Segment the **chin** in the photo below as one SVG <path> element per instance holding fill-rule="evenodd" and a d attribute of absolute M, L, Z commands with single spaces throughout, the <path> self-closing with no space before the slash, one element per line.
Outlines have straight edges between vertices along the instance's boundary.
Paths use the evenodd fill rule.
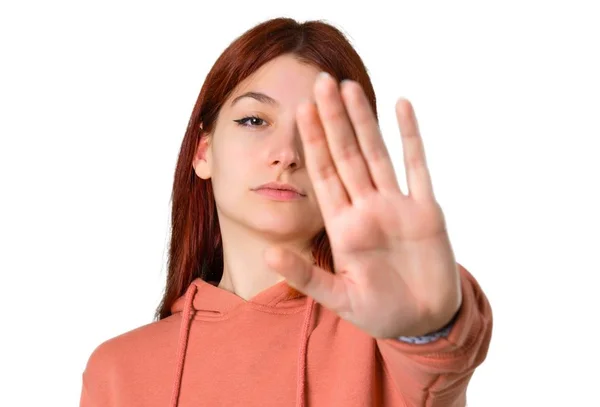
<path fill-rule="evenodd" d="M 313 228 L 311 223 L 307 221 L 307 217 L 289 216 L 275 216 L 271 213 L 266 216 L 256 216 L 249 220 L 249 226 L 253 229 L 265 234 L 284 239 L 292 237 L 311 236 L 318 232 L 319 228 L 315 224 Z"/>
<path fill-rule="evenodd" d="M 282 222 L 276 223 L 266 222 L 261 224 L 253 223 L 251 226 L 251 228 L 265 234 L 284 237 L 289 236 L 302 234 L 303 225 L 292 222 Z"/>

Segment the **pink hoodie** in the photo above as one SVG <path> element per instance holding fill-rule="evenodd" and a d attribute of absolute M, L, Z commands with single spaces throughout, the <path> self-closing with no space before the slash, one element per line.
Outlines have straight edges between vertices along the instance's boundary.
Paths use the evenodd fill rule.
<path fill-rule="evenodd" d="M 405 343 L 397 339 L 375 339 L 305 295 L 289 297 L 287 284 L 282 281 L 264 290 L 248 301 L 201 279 L 194 280 L 185 294 L 174 303 L 171 316 L 125 333 L 102 343 L 91 354 L 84 372 L 80 407 L 235 406 L 409 406 L 444 407 L 465 406 L 467 386 L 475 368 L 486 358 L 492 331 L 492 314 L 489 302 L 473 276 L 459 264 L 462 284 L 463 302 L 449 336 L 424 344 Z"/>

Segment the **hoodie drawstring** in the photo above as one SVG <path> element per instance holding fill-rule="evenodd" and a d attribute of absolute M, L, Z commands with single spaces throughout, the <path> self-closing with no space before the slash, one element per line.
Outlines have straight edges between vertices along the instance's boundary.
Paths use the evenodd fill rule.
<path fill-rule="evenodd" d="M 298 364 L 297 387 L 297 394 L 296 407 L 305 407 L 306 369 L 306 361 L 308 337 L 311 331 L 312 319 L 312 313 L 315 303 L 314 298 L 307 296 L 307 302 L 301 337 L 300 347 L 298 355 Z"/>
<path fill-rule="evenodd" d="M 177 357 L 177 361 L 175 381 L 173 385 L 170 407 L 177 407 L 181 383 L 187 345 L 192 316 L 191 314 L 193 309 L 193 300 L 197 289 L 196 285 L 192 283 L 189 286 L 186 293 L 178 344 Z"/>
<path fill-rule="evenodd" d="M 193 305 L 193 300 L 197 290 L 196 284 L 192 283 L 188 288 L 185 295 L 185 300 L 180 330 L 177 352 L 177 362 L 175 378 L 173 386 L 170 407 L 177 407 L 179 398 L 183 371 L 192 317 Z M 305 407 L 306 374 L 306 362 L 308 338 L 312 327 L 312 314 L 315 304 L 313 297 L 307 296 L 307 302 L 300 340 L 300 347 L 298 353 L 297 393 L 296 404 L 297 407 Z"/>

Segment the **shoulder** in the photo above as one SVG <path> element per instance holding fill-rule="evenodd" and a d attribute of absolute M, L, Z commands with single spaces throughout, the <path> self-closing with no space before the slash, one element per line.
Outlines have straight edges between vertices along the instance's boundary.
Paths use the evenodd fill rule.
<path fill-rule="evenodd" d="M 82 375 L 82 388 L 80 406 L 121 405 L 131 405 L 131 400 L 144 397 L 146 386 L 161 386 L 156 383 L 164 383 L 172 369 L 166 369 L 165 366 L 173 363 L 181 315 L 178 313 L 162 320 L 153 322 L 136 328 L 104 341 L 95 348 L 89 357 Z M 140 386 L 140 382 L 146 385 Z"/>
<path fill-rule="evenodd" d="M 161 320 L 149 323 L 108 339 L 96 346 L 89 357 L 86 365 L 84 374 L 93 376 L 101 372 L 105 376 L 108 371 L 113 371 L 122 366 L 129 366 L 136 364 L 154 354 L 167 351 L 176 344 L 181 314 L 175 314 Z"/>

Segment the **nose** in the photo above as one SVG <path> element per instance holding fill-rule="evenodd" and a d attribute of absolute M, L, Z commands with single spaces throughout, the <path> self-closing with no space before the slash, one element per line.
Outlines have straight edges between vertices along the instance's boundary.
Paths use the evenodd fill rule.
<path fill-rule="evenodd" d="M 277 155 L 272 161 L 271 165 L 277 167 L 281 167 L 284 169 L 292 169 L 294 170 L 300 167 L 300 161 L 298 155 L 290 151 L 280 151 Z"/>
<path fill-rule="evenodd" d="M 298 130 L 295 121 L 291 127 L 291 129 L 273 133 L 272 147 L 270 151 L 269 159 L 271 167 L 280 167 L 283 169 L 287 169 L 296 170 L 302 167 L 303 163 L 303 152 L 302 145 Z"/>

